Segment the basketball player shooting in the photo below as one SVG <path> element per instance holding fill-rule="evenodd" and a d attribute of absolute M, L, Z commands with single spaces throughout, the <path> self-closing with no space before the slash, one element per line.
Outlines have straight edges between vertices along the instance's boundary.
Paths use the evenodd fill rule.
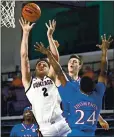
<path fill-rule="evenodd" d="M 107 70 L 107 53 L 110 43 L 111 43 L 110 38 L 107 41 L 105 34 L 103 38 L 102 36 L 102 45 L 98 46 L 102 51 L 101 64 L 100 68 L 101 72 L 100 72 L 98 80 L 98 83 L 95 85 L 91 78 L 86 76 L 81 79 L 80 84 L 80 89 L 79 89 L 70 82 L 68 80 L 62 70 L 58 62 L 57 63 L 52 54 L 52 53 L 45 48 L 42 43 L 41 43 L 36 46 L 36 50 L 41 52 L 42 53 L 47 55 L 51 64 L 53 67 L 60 82 L 58 87 L 61 97 L 64 101 L 63 104 L 69 102 L 70 111 L 68 119 L 69 120 L 69 124 L 73 127 L 72 132 L 67 136 L 94 136 L 100 111 L 102 108 L 102 100 L 106 87 L 106 73 L 105 73 Z"/>
<path fill-rule="evenodd" d="M 59 95 L 58 90 L 53 81 L 55 78 L 53 74 L 54 71 L 53 68 L 46 59 L 42 59 L 38 60 L 35 69 L 35 73 L 36 75 L 33 79 L 30 73 L 30 65 L 28 57 L 28 38 L 30 31 L 33 27 L 35 25 L 34 23 L 30 25 L 30 22 L 27 21 L 22 18 L 19 21 L 23 31 L 23 35 L 21 45 L 20 55 L 21 59 L 21 66 L 22 80 L 25 90 L 26 95 L 32 105 L 32 107 L 33 113 L 39 125 L 39 129 L 41 132 L 43 136 L 67 136 L 67 134 L 71 131 L 68 125 L 62 115 L 62 111 L 60 107 L 61 99 Z M 51 40 L 52 37 L 50 37 L 50 43 L 49 44 L 53 43 L 54 46 L 53 40 Z M 50 26 L 56 26 L 54 24 Z M 51 28 L 48 28 L 48 32 L 49 30 Z M 50 48 L 52 47 L 50 44 Z"/>

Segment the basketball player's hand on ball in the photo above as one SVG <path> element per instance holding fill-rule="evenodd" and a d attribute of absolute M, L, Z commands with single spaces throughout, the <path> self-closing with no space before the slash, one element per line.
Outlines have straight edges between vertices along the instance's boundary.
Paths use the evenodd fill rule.
<path fill-rule="evenodd" d="M 32 23 L 30 26 L 30 22 L 27 21 L 21 17 L 21 19 L 19 19 L 19 22 L 23 30 L 23 32 L 30 32 L 30 31 L 33 27 L 35 24 L 36 23 Z"/>
<path fill-rule="evenodd" d="M 48 37 L 52 36 L 55 30 L 56 24 L 56 22 L 53 18 L 52 22 L 51 20 L 49 20 L 49 24 L 45 23 L 46 26 L 48 30 L 47 31 L 47 35 Z"/>
<path fill-rule="evenodd" d="M 109 130 L 109 124 L 107 123 L 108 122 L 103 119 L 102 121 L 99 121 L 99 123 L 103 129 L 108 130 Z"/>
<path fill-rule="evenodd" d="M 111 34 L 108 39 L 107 41 L 106 36 L 106 34 L 103 35 L 105 36 L 101 36 L 102 44 L 100 45 L 97 44 L 96 46 L 100 48 L 102 50 L 108 50 L 109 47 L 113 40 L 112 38 L 111 40 Z"/>
<path fill-rule="evenodd" d="M 35 51 L 38 51 L 42 53 L 42 54 L 46 54 L 46 56 L 49 50 L 46 48 L 44 46 L 42 42 L 40 42 L 40 44 L 36 42 L 36 45 L 34 45 L 35 49 Z"/>

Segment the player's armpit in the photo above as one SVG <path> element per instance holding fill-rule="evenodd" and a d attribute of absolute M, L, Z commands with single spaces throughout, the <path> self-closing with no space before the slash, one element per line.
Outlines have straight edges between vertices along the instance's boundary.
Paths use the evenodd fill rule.
<path fill-rule="evenodd" d="M 52 66 L 50 66 L 49 73 L 48 72 L 48 77 L 50 77 L 55 83 L 56 75 L 56 74 Z"/>
<path fill-rule="evenodd" d="M 62 72 L 55 74 L 58 76 L 56 78 L 59 82 L 59 84 L 56 83 L 57 86 L 61 86 L 59 85 L 65 86 L 68 80 L 66 76 L 62 70 L 60 71 Z"/>

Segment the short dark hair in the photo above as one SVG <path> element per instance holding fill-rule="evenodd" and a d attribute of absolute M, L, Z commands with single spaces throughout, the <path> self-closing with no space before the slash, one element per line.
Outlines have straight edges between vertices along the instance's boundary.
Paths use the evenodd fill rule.
<path fill-rule="evenodd" d="M 74 54 L 70 56 L 69 61 L 71 58 L 75 58 L 79 60 L 80 64 L 80 65 L 84 65 L 83 64 L 82 56 L 78 55 L 74 55 Z"/>
<path fill-rule="evenodd" d="M 82 91 L 83 92 L 87 94 L 91 94 L 94 89 L 95 84 L 93 80 L 89 77 L 87 76 L 85 76 L 81 78 L 80 84 L 80 88 Z"/>
<path fill-rule="evenodd" d="M 50 69 L 50 65 L 47 59 L 45 58 L 41 58 L 37 60 L 36 65 L 40 62 L 43 61 L 47 63 Z"/>

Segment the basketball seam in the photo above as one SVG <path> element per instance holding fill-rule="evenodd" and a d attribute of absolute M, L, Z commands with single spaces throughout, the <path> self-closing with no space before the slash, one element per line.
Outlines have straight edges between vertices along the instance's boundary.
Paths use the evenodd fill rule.
<path fill-rule="evenodd" d="M 31 14 L 26 14 L 26 12 L 23 12 L 23 14 L 28 16 L 31 17 L 36 17 L 36 14 L 31 16 Z"/>
<path fill-rule="evenodd" d="M 41 12 L 39 13 L 34 10 L 37 10 L 37 9 L 34 9 L 34 7 L 32 6 L 30 8 L 27 9 L 33 10 L 35 14 L 40 15 Z M 25 7 L 26 10 L 27 6 Z M 32 8 L 31 8 L 32 7 Z M 32 9 L 33 8 L 33 9 Z"/>

